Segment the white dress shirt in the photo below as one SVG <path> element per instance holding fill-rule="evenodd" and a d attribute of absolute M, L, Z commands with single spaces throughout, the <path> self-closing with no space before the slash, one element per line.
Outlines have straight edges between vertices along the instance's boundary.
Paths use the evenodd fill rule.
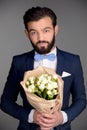
<path fill-rule="evenodd" d="M 54 61 L 48 60 L 49 59 L 45 59 L 38 61 L 34 61 L 34 68 L 36 68 L 40 66 L 43 66 L 54 69 L 55 70 L 56 70 L 57 62 L 57 56 Z M 29 123 L 33 123 L 33 115 L 35 110 L 33 109 L 32 109 L 29 115 L 28 120 Z M 63 124 L 67 122 L 68 120 L 67 114 L 63 111 L 61 111 L 63 116 Z M 54 53 L 56 57 L 57 54 L 57 50 L 55 46 L 54 50 L 53 50 L 48 54 L 53 53 Z M 35 53 L 37 53 L 36 51 Z"/>

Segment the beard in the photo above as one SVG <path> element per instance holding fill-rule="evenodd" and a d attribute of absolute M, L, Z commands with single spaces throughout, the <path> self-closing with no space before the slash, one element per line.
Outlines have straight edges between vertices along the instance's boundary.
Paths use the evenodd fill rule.
<path fill-rule="evenodd" d="M 51 42 L 50 42 L 43 40 L 45 41 L 39 41 L 35 44 L 30 40 L 31 43 L 33 48 L 34 48 L 34 50 L 40 54 L 45 54 L 49 53 L 54 46 L 55 42 L 55 34 L 54 34 L 52 39 Z M 47 43 L 48 44 L 47 47 L 42 46 L 41 48 L 37 47 L 39 46 L 37 45 L 41 43 Z"/>

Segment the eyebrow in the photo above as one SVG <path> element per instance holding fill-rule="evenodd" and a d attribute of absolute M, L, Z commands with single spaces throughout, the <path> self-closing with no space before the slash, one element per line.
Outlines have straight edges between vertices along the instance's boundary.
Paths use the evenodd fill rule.
<path fill-rule="evenodd" d="M 33 31 L 37 31 L 34 29 L 29 29 L 29 32 Z"/>
<path fill-rule="evenodd" d="M 50 27 L 46 27 L 40 30 L 49 29 L 53 29 Z M 34 31 L 38 31 L 35 29 L 31 29 L 33 28 L 29 29 L 29 32 Z"/>
<path fill-rule="evenodd" d="M 53 29 L 50 27 L 46 27 L 41 30 L 46 29 Z"/>

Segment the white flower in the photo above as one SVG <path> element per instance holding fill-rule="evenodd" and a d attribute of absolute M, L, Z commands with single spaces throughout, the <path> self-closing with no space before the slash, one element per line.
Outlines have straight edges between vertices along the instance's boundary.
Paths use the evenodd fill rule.
<path fill-rule="evenodd" d="M 51 90 L 48 90 L 47 93 L 49 95 L 53 95 Z"/>
<path fill-rule="evenodd" d="M 44 74 L 40 75 L 41 76 L 34 78 L 36 77 L 31 76 L 33 77 L 29 77 L 25 84 L 28 89 L 29 92 L 34 93 L 38 96 L 42 98 L 44 98 L 50 100 L 55 98 L 55 97 L 58 93 L 58 79 L 57 75 L 53 75 Z"/>
<path fill-rule="evenodd" d="M 53 99 L 53 95 L 54 96 L 52 92 L 52 91 L 49 90 L 47 91 L 48 99 Z"/>
<path fill-rule="evenodd" d="M 25 84 L 28 88 L 29 85 L 29 81 L 27 80 Z"/>
<path fill-rule="evenodd" d="M 55 89 L 53 89 L 53 94 L 56 95 L 58 94 L 58 91 Z"/>
<path fill-rule="evenodd" d="M 58 83 L 56 82 L 52 82 L 53 89 L 54 88 L 58 88 Z"/>
<path fill-rule="evenodd" d="M 29 92 L 34 93 L 35 91 L 35 85 L 33 84 L 29 86 L 28 89 Z"/>
<path fill-rule="evenodd" d="M 56 74 L 51 77 L 56 80 L 58 79 L 58 76 Z"/>
<path fill-rule="evenodd" d="M 53 89 L 53 85 L 49 82 L 46 87 L 48 90 L 52 90 Z"/>
<path fill-rule="evenodd" d="M 51 81 L 51 78 L 53 77 L 49 76 L 47 78 L 48 81 Z"/>
<path fill-rule="evenodd" d="M 30 84 L 34 84 L 35 78 L 33 75 L 32 77 L 28 77 L 30 78 L 28 79 L 30 83 Z"/>
<path fill-rule="evenodd" d="M 45 85 L 43 84 L 39 84 L 41 85 L 37 87 L 42 91 L 45 89 Z"/>

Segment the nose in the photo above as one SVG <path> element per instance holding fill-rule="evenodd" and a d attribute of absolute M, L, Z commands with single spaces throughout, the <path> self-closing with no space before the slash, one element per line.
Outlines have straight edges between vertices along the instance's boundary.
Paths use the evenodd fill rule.
<path fill-rule="evenodd" d="M 43 34 L 40 32 L 38 35 L 38 39 L 39 41 L 43 41 L 44 39 L 43 38 Z"/>

